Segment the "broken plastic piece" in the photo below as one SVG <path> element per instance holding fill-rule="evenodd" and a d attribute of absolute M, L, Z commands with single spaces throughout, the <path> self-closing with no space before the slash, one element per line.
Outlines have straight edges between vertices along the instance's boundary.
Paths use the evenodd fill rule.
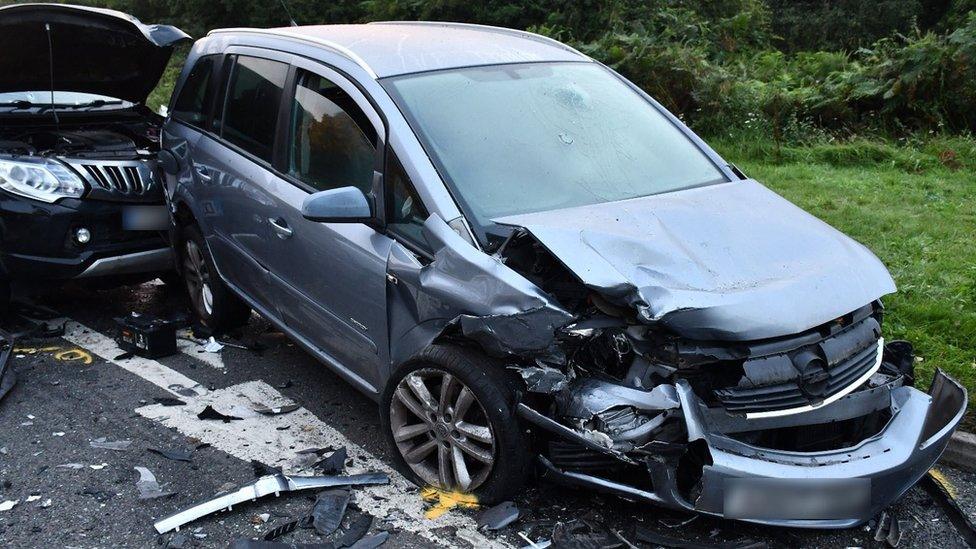
<path fill-rule="evenodd" d="M 90 442 L 90 447 L 98 449 L 103 449 L 117 451 L 123 451 L 128 450 L 131 445 L 132 441 L 128 440 L 109 441 L 104 437 L 100 437 Z"/>
<path fill-rule="evenodd" d="M 158 404 L 165 406 L 179 406 L 186 405 L 186 402 L 172 397 L 157 397 L 153 400 Z"/>
<path fill-rule="evenodd" d="M 256 477 L 261 477 L 271 475 L 278 475 L 283 474 L 282 469 L 278 467 L 273 467 L 258 460 L 251 460 L 251 464 Z"/>
<path fill-rule="evenodd" d="M 140 477 L 136 484 L 140 499 L 154 499 L 172 496 L 176 492 L 166 492 L 162 490 L 153 473 L 146 468 L 137 466 L 133 468 L 139 473 Z"/>
<path fill-rule="evenodd" d="M 477 520 L 478 528 L 494 531 L 502 529 L 514 522 L 520 517 L 520 511 L 513 501 L 505 501 L 482 512 L 478 515 Z"/>
<path fill-rule="evenodd" d="M 192 461 L 192 456 L 190 452 L 179 450 L 167 449 L 147 448 L 148 451 L 162 456 L 171 460 L 188 462 Z"/>
<path fill-rule="evenodd" d="M 282 492 L 348 486 L 379 485 L 389 483 L 389 478 L 383 472 L 346 476 L 320 476 L 304 477 L 288 476 L 283 474 L 269 475 L 258 479 L 254 482 L 227 493 L 219 494 L 213 498 L 159 520 L 154 525 L 157 532 L 161 534 L 170 531 L 199 518 L 223 509 L 229 510 L 235 505 L 271 494 L 278 495 Z"/>
<path fill-rule="evenodd" d="M 291 412 L 296 410 L 300 407 L 296 404 L 287 405 L 276 407 L 264 407 L 254 408 L 254 411 L 260 414 L 270 416 L 283 414 Z"/>
<path fill-rule="evenodd" d="M 211 336 L 203 347 L 204 352 L 216 353 L 220 352 L 224 347 L 221 343 L 217 342 L 215 338 Z"/>
<path fill-rule="evenodd" d="M 326 490 L 319 494 L 316 500 L 311 513 L 313 526 L 318 534 L 325 536 L 331 535 L 339 528 L 346 511 L 350 498 L 350 491 L 346 489 Z"/>
<path fill-rule="evenodd" d="M 389 532 L 383 531 L 376 534 L 362 538 L 349 547 L 352 549 L 375 549 L 381 546 L 388 540 L 390 536 Z"/>
<path fill-rule="evenodd" d="M 540 365 L 526 368 L 522 368 L 519 372 L 525 382 L 527 390 L 534 393 L 551 394 L 561 391 L 567 387 L 568 380 L 565 374 L 559 370 L 549 366 Z"/>
<path fill-rule="evenodd" d="M 312 465 L 312 470 L 319 471 L 324 475 L 335 475 L 342 474 L 345 469 L 345 462 L 348 457 L 346 447 L 341 447 L 328 456 L 318 461 Z"/>
<path fill-rule="evenodd" d="M 273 540 L 283 535 L 290 533 L 300 526 L 304 527 L 305 524 L 310 524 L 311 518 L 310 516 L 306 516 L 282 524 L 266 532 L 262 539 L 269 541 Z"/>
<path fill-rule="evenodd" d="M 8 500 L 0 503 L 0 511 L 9 511 L 15 506 L 19 504 L 19 500 Z"/>
<path fill-rule="evenodd" d="M 335 543 L 335 547 L 340 548 L 350 547 L 364 537 L 371 527 L 373 520 L 372 516 L 364 514 L 354 521 L 344 532 L 340 539 Z"/>
<path fill-rule="evenodd" d="M 220 420 L 226 423 L 236 420 L 240 420 L 243 418 L 223 414 L 215 410 L 212 406 L 208 405 L 205 409 L 200 412 L 197 417 L 203 420 Z"/>

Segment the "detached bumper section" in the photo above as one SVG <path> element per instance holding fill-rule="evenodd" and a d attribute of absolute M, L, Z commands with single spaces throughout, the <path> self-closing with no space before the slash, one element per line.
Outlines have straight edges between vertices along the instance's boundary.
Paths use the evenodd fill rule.
<path fill-rule="evenodd" d="M 625 483 L 601 477 L 596 473 L 561 470 L 544 457 L 539 458 L 548 477 L 565 483 L 706 514 L 764 524 L 814 528 L 842 528 L 855 526 L 870 519 L 909 490 L 936 463 L 967 408 L 967 393 L 961 385 L 940 371 L 936 372 L 929 394 L 896 382 L 852 393 L 826 407 L 794 415 L 757 419 L 735 417 L 705 406 L 686 381 L 680 380 L 674 385 L 688 437 L 686 445 L 660 443 L 644 448 L 644 458 L 628 455 L 646 465 L 647 478 Z M 818 452 L 787 451 L 754 446 L 731 437 L 734 432 L 787 426 L 827 424 L 886 408 L 891 417 L 880 431 L 852 447 Z M 582 444 L 581 436 L 570 428 L 560 431 L 522 407 L 521 417 L 555 434 Z M 589 442 L 586 447 L 597 451 L 599 447 Z M 613 450 L 603 449 L 605 455 L 616 455 Z"/>

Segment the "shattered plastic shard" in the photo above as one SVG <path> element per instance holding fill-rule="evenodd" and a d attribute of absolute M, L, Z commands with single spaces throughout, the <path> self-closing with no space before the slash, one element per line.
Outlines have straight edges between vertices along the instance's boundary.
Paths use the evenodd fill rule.
<path fill-rule="evenodd" d="M 133 467 L 141 475 L 136 484 L 138 490 L 140 499 L 154 499 L 171 496 L 176 492 L 164 492 L 161 488 L 152 472 L 150 472 L 146 467 Z"/>
<path fill-rule="evenodd" d="M 520 517 L 520 511 L 513 501 L 505 501 L 480 513 L 477 518 L 478 527 L 493 531 L 502 529 L 514 522 Z"/>
<path fill-rule="evenodd" d="M 8 500 L 0 503 L 0 511 L 6 511 L 10 510 L 19 503 L 19 500 Z"/>
<path fill-rule="evenodd" d="M 359 475 L 337 476 L 293 477 L 280 474 L 264 476 L 249 484 L 230 492 L 225 493 L 159 520 L 154 525 L 157 532 L 162 534 L 209 514 L 222 510 L 230 510 L 233 506 L 243 502 L 255 500 L 261 497 L 272 494 L 278 495 L 282 492 L 348 486 L 381 485 L 389 482 L 388 476 L 383 473 L 368 473 Z"/>
<path fill-rule="evenodd" d="M 90 442 L 91 448 L 119 451 L 123 451 L 128 450 L 132 442 L 129 440 L 107 441 L 105 437 L 100 437 Z"/>
<path fill-rule="evenodd" d="M 335 532 L 340 526 L 350 499 L 350 491 L 346 489 L 324 491 L 318 495 L 312 510 L 312 523 L 317 533 L 323 536 L 328 536 Z"/>

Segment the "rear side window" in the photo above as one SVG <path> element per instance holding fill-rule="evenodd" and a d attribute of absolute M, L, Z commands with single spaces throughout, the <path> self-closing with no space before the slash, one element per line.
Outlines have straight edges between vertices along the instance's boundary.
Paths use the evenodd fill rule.
<path fill-rule="evenodd" d="M 177 119 L 199 127 L 205 127 L 212 95 L 212 89 L 211 82 L 214 64 L 217 56 L 209 55 L 200 58 L 193 67 L 186 80 L 174 105 L 172 116 Z"/>
<path fill-rule="evenodd" d="M 324 190 L 349 186 L 355 186 L 367 194 L 371 191 L 376 149 L 376 131 L 363 112 L 349 95 L 338 86 L 325 78 L 305 71 L 300 71 L 291 112 L 290 132 L 291 136 L 288 158 L 288 173 L 318 190 Z"/>
<path fill-rule="evenodd" d="M 229 86 L 222 124 L 222 136 L 228 141 L 266 161 L 271 162 L 277 118 L 281 96 L 288 70 L 288 64 L 252 57 L 238 56 L 230 77 Z"/>

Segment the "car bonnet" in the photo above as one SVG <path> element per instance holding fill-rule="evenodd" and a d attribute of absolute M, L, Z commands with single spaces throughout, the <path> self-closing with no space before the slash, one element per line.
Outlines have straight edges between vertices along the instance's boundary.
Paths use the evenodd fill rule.
<path fill-rule="evenodd" d="M 0 72 L 0 92 L 50 90 L 52 77 L 50 64 L 52 51 L 54 90 L 93 93 L 117 98 L 141 104 L 158 82 L 171 56 L 173 45 L 190 37 L 179 29 L 168 25 L 145 25 L 133 17 L 113 10 L 67 5 L 43 4 L 16 4 L 0 8 Z M 50 51 L 46 24 L 50 26 Z"/>
<path fill-rule="evenodd" d="M 646 322 L 661 324 L 689 338 L 723 340 L 753 340 L 794 334 L 834 320 L 895 290 L 894 282 L 884 265 L 867 248 L 751 179 L 620 201 L 496 218 L 497 223 L 524 228 L 586 285 L 609 299 L 635 307 Z"/>

